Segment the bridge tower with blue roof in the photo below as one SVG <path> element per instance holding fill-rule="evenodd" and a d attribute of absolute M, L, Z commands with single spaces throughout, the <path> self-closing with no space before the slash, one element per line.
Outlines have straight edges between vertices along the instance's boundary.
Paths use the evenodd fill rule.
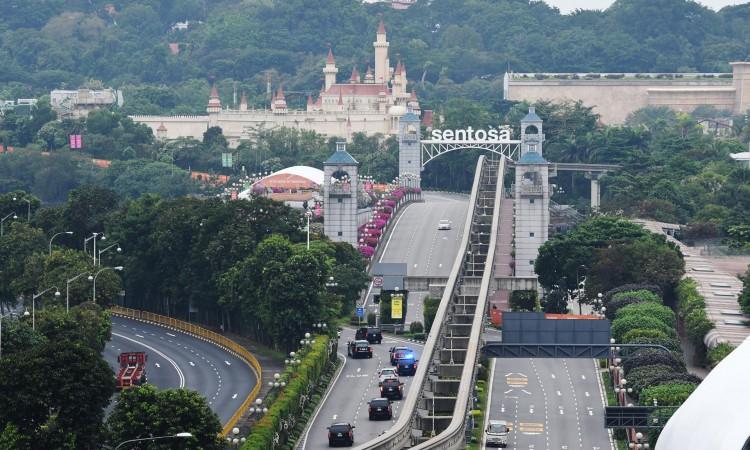
<path fill-rule="evenodd" d="M 340 141 L 336 143 L 336 151 L 324 163 L 324 232 L 333 242 L 347 242 L 357 248 L 357 217 L 358 169 L 359 164 L 346 150 L 346 142 Z"/>

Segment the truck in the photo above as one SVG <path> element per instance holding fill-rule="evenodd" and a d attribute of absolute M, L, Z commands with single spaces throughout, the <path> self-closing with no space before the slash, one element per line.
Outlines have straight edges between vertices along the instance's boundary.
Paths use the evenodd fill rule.
<path fill-rule="evenodd" d="M 146 368 L 147 356 L 145 352 L 125 352 L 118 355 L 119 371 L 116 377 L 116 386 L 118 390 L 126 389 L 147 383 Z"/>

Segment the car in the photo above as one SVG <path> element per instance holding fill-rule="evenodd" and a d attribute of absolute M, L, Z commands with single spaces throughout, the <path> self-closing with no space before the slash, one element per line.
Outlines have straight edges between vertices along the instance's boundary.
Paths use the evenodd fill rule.
<path fill-rule="evenodd" d="M 347 354 L 353 358 L 372 358 L 373 354 L 372 347 L 370 347 L 369 342 L 365 340 L 356 340 L 354 341 L 350 341 L 347 346 Z"/>
<path fill-rule="evenodd" d="M 391 347 L 389 351 L 390 357 L 390 362 L 392 366 L 396 366 L 396 359 L 395 357 L 397 352 L 412 352 L 410 351 L 412 350 L 407 347 Z"/>
<path fill-rule="evenodd" d="M 381 396 L 389 399 L 402 400 L 403 398 L 403 387 L 404 383 L 400 382 L 398 379 L 390 378 L 383 381 L 380 387 Z"/>
<path fill-rule="evenodd" d="M 376 343 L 378 344 L 382 343 L 382 338 L 383 340 L 382 333 L 380 328 L 374 327 L 367 327 L 366 335 L 365 339 L 372 344 Z"/>
<path fill-rule="evenodd" d="M 355 339 L 358 340 L 365 340 L 367 336 L 367 327 L 361 327 L 356 330 L 355 335 Z"/>
<path fill-rule="evenodd" d="M 379 384 L 380 385 L 386 379 L 394 378 L 398 379 L 398 375 L 395 368 L 383 368 L 378 372 Z"/>
<path fill-rule="evenodd" d="M 331 447 L 339 445 L 352 446 L 354 442 L 353 430 L 356 427 L 347 422 L 337 422 L 332 424 L 327 428 L 329 445 Z"/>
<path fill-rule="evenodd" d="M 503 448 L 507 446 L 507 440 L 509 429 L 506 421 L 502 420 L 489 420 L 485 433 L 485 442 L 486 446 L 498 446 Z"/>
<path fill-rule="evenodd" d="M 413 353 L 400 355 L 397 355 L 402 357 L 397 359 L 396 363 L 396 367 L 398 375 L 404 375 L 411 376 L 415 375 L 417 367 L 417 360 L 415 360 Z"/>
<path fill-rule="evenodd" d="M 438 230 L 450 230 L 452 225 L 450 221 L 446 219 L 441 219 L 438 224 Z"/>
<path fill-rule="evenodd" d="M 368 404 L 369 420 L 383 419 L 388 420 L 392 419 L 393 415 L 392 411 L 391 402 L 389 399 L 381 397 L 382 398 L 375 398 L 369 401 Z"/>

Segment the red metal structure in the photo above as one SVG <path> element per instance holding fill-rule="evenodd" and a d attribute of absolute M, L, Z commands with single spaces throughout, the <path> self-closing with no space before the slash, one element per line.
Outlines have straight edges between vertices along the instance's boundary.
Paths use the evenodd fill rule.
<path fill-rule="evenodd" d="M 147 356 L 145 352 L 123 352 L 118 357 L 118 361 L 120 365 L 119 373 L 117 374 L 116 385 L 117 389 L 120 390 L 143 384 L 147 382 L 146 369 Z"/>

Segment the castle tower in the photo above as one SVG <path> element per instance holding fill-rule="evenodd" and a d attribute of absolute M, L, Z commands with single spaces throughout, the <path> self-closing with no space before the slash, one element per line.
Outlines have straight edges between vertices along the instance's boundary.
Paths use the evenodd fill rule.
<path fill-rule="evenodd" d="M 745 114 L 750 107 L 750 62 L 733 62 L 731 63 L 733 74 L 733 86 L 735 90 L 735 95 L 734 114 Z"/>
<path fill-rule="evenodd" d="M 287 104 L 285 99 L 285 95 L 283 89 L 283 84 L 281 84 L 272 104 L 272 111 L 277 114 L 285 114 L 287 111 Z"/>
<path fill-rule="evenodd" d="M 355 64 L 349 82 L 352 84 L 357 84 L 361 83 L 361 78 L 358 70 Z"/>
<path fill-rule="evenodd" d="M 307 96 L 307 100 L 306 111 L 309 112 L 310 112 L 314 110 L 314 105 L 311 94 Z"/>
<path fill-rule="evenodd" d="M 415 179 L 413 187 L 420 187 L 421 168 L 421 155 L 420 140 L 421 136 L 420 127 L 420 118 L 412 112 L 408 112 L 400 118 L 399 125 L 399 176 L 404 179 L 408 175 Z"/>
<path fill-rule="evenodd" d="M 550 190 L 549 189 L 549 163 L 542 157 L 542 145 L 544 138 L 542 131 L 542 121 L 531 106 L 528 114 L 521 120 L 521 153 L 520 158 L 516 164 L 515 177 L 515 275 L 521 277 L 535 277 L 534 262 L 538 255 L 538 249 L 548 239 Z"/>
<path fill-rule="evenodd" d="M 247 111 L 248 109 L 248 102 L 247 97 L 245 92 L 243 92 L 241 96 L 240 104 L 239 109 L 241 111 Z"/>
<path fill-rule="evenodd" d="M 376 40 L 373 44 L 375 51 L 375 71 L 374 78 L 376 83 L 388 83 L 390 76 L 389 67 L 388 50 L 389 44 L 386 39 L 386 30 L 383 22 L 381 19 L 376 36 Z"/>
<path fill-rule="evenodd" d="M 324 163 L 324 232 L 333 242 L 346 242 L 356 247 L 358 246 L 357 237 L 357 217 L 358 163 L 346 150 L 346 142 L 336 142 L 336 151 Z"/>
<path fill-rule="evenodd" d="M 156 136 L 157 140 L 161 141 L 165 141 L 167 138 L 167 129 L 162 121 L 160 125 L 157 129 L 156 132 Z"/>
<path fill-rule="evenodd" d="M 216 85 L 213 83 L 211 89 L 209 99 L 206 110 L 208 114 L 209 118 L 209 127 L 213 127 L 218 126 L 218 117 L 221 110 L 221 103 Z"/>
<path fill-rule="evenodd" d="M 364 79 L 364 83 L 369 84 L 373 84 L 375 81 L 374 76 L 372 72 L 371 67 L 368 65 L 366 73 Z"/>
<path fill-rule="evenodd" d="M 338 69 L 336 68 L 335 61 L 331 48 L 329 46 L 329 50 L 327 58 L 325 67 L 323 71 L 325 78 L 325 89 L 328 90 L 332 85 L 336 84 L 336 74 L 338 73 Z"/>

